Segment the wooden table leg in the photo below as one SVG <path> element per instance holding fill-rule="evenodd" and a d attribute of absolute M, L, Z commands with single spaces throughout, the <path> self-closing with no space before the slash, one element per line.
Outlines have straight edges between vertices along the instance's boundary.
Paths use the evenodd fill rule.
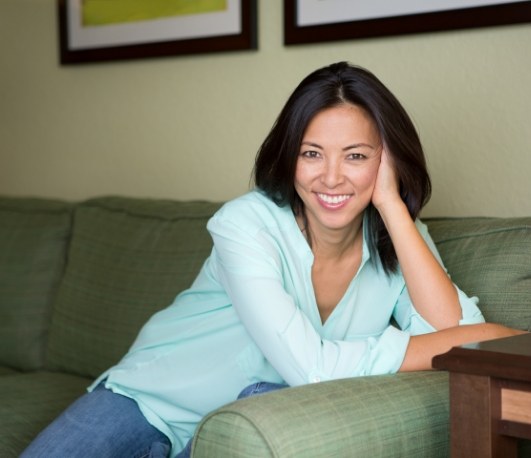
<path fill-rule="evenodd" d="M 517 458 L 517 440 L 511 437 L 500 435 L 497 431 L 501 413 L 501 389 L 497 380 L 487 376 L 481 376 L 458 373 L 450 373 L 450 424 L 451 458 L 460 458 L 480 457 L 485 458 Z"/>

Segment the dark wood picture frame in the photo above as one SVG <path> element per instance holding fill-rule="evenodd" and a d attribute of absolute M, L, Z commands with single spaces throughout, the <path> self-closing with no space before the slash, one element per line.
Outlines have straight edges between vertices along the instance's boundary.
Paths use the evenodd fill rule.
<path fill-rule="evenodd" d="M 504 3 L 460 9 L 456 9 L 382 18 L 306 26 L 297 26 L 297 0 L 284 0 L 284 44 L 287 45 L 367 38 L 463 29 L 484 27 L 531 22 L 531 1 Z"/>
<path fill-rule="evenodd" d="M 57 0 L 60 60 L 60 64 L 74 64 L 159 57 L 244 50 L 254 50 L 258 49 L 257 38 L 257 0 L 239 0 L 241 4 L 241 33 L 237 34 L 201 38 L 181 39 L 126 45 L 96 47 L 84 49 L 72 49 L 69 44 L 68 16 L 68 0 Z"/>

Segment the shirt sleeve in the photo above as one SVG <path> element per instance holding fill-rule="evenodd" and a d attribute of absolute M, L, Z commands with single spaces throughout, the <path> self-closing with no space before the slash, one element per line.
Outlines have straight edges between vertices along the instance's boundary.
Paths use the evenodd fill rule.
<path fill-rule="evenodd" d="M 253 233 L 243 230 L 235 222 L 215 217 L 209 222 L 208 228 L 214 240 L 214 254 L 218 278 L 231 300 L 235 310 L 250 336 L 269 362 L 288 384 L 292 386 L 332 379 L 397 372 L 402 362 L 409 340 L 409 334 L 390 326 L 380 336 L 352 341 L 327 340 L 323 339 L 283 285 L 283 265 L 280 258 L 282 254 L 270 234 L 263 230 Z"/>
<path fill-rule="evenodd" d="M 402 330 L 407 332 L 411 335 L 418 335 L 437 331 L 418 312 L 413 305 L 405 285 L 397 301 L 393 315 L 398 324 Z M 459 325 L 464 325 L 482 323 L 486 321 L 477 305 L 478 301 L 478 297 L 469 297 L 454 283 L 458 296 L 462 312 L 462 318 L 459 322 Z M 428 246 L 440 264 L 447 272 L 436 246 L 428 232 L 427 226 L 417 219 L 416 225 Z"/>

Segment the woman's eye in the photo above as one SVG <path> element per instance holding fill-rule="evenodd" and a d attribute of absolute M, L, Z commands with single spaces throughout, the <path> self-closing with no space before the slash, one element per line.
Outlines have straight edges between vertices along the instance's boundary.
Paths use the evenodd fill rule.
<path fill-rule="evenodd" d="M 304 151 L 302 152 L 302 156 L 309 158 L 317 158 L 319 157 L 319 153 L 316 151 L 310 150 L 308 151 Z"/>
<path fill-rule="evenodd" d="M 363 159 L 366 157 L 364 154 L 358 153 L 353 153 L 348 155 L 348 159 L 354 160 L 358 160 Z"/>

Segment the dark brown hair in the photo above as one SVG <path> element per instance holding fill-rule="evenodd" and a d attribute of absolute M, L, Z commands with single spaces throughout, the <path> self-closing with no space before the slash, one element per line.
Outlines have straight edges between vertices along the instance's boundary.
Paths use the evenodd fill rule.
<path fill-rule="evenodd" d="M 305 130 L 314 116 L 323 110 L 346 103 L 363 107 L 374 121 L 382 141 L 393 160 L 399 180 L 401 196 L 407 207 L 412 218 L 416 218 L 430 196 L 431 184 L 420 139 L 410 118 L 396 97 L 370 71 L 346 62 L 339 62 L 315 71 L 302 80 L 289 98 L 259 150 L 255 161 L 254 178 L 256 186 L 280 206 L 290 205 L 295 214 L 303 214 L 303 205 L 294 188 L 295 171 L 300 146 Z M 390 237 L 377 210 L 370 204 L 366 210 L 368 243 L 372 258 L 377 254 L 386 273 L 397 271 L 398 262 Z"/>

